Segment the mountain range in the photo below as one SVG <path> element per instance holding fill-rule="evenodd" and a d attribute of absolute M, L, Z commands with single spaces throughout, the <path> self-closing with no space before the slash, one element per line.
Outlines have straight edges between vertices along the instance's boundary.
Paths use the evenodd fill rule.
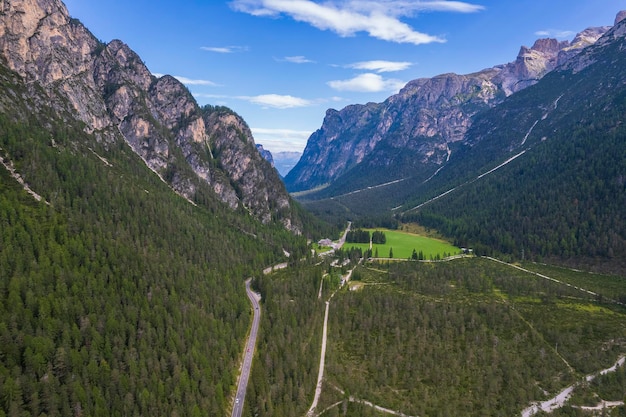
<path fill-rule="evenodd" d="M 183 197 L 194 201 L 201 183 L 208 185 L 223 203 L 234 209 L 246 210 L 266 224 L 277 217 L 289 229 L 298 231 L 300 227 L 292 211 L 292 203 L 278 175 L 256 150 L 251 132 L 245 121 L 230 109 L 208 106 L 201 108 L 184 85 L 171 76 L 155 77 L 148 69 L 137 54 L 119 39 L 106 44 L 98 40 L 78 21 L 70 17 L 65 6 L 58 0 L 25 1 L 4 2 L 0 16 L 0 55 L 5 66 L 19 75 L 32 96 L 43 92 L 44 101 L 68 120 L 78 119 L 84 126 L 84 131 L 97 137 L 101 143 L 113 143 L 121 136 L 147 165 Z"/>
<path fill-rule="evenodd" d="M 462 246 L 476 248 L 482 254 L 505 253 L 517 258 L 550 259 L 578 266 L 583 265 L 622 271 L 626 247 L 626 226 L 623 222 L 626 191 L 624 187 L 626 140 L 625 123 L 626 67 L 626 13 L 619 12 L 613 27 L 586 29 L 571 44 L 541 39 L 531 49 L 523 48 L 516 62 L 466 76 L 447 74 L 434 78 L 410 82 L 400 93 L 379 104 L 353 105 L 340 111 L 328 110 L 322 129 L 312 134 L 301 161 L 284 180 L 292 190 L 311 190 L 295 194 L 310 210 L 329 219 L 360 219 L 365 224 L 390 224 L 397 222 L 416 222 L 439 231 Z"/>
<path fill-rule="evenodd" d="M 503 102 L 509 96 L 537 83 L 543 76 L 570 59 L 586 47 L 596 42 L 611 27 L 598 27 L 584 30 L 570 42 L 553 39 L 540 39 L 530 48 L 522 46 L 515 61 L 467 75 L 447 74 L 410 81 L 399 93 L 382 102 L 348 106 L 341 110 L 328 109 L 321 128 L 311 135 L 301 159 L 284 180 L 290 191 L 303 191 L 330 185 L 331 189 L 321 195 L 335 195 L 407 177 L 427 178 L 448 161 L 456 146 L 463 143 L 476 115 Z"/>
<path fill-rule="evenodd" d="M 243 284 L 250 276 L 261 298 L 262 320 L 242 415 L 304 415 L 317 386 L 321 351 L 325 353 L 326 323 L 331 327 L 322 404 L 330 414 L 374 415 L 373 400 L 389 411 L 411 406 L 415 415 L 502 414 L 502 409 L 523 410 L 601 366 L 599 361 L 624 356 L 623 279 L 626 263 L 626 13 L 619 14 L 613 27 L 585 30 L 571 43 L 544 39 L 521 51 L 516 62 L 465 76 L 450 74 L 414 81 L 384 103 L 349 106 L 341 111 L 329 110 L 322 128 L 312 136 L 302 159 L 285 180 L 305 206 L 291 198 L 263 148 L 257 147 L 246 122 L 228 107 L 198 105 L 186 88 L 172 76 L 153 76 L 136 53 L 120 40 L 102 43 L 57 0 L 13 0 L 0 2 L 0 416 L 226 415 L 237 402 L 237 377 L 252 315 Z M 348 219 L 357 227 L 418 223 L 425 231 L 444 235 L 479 255 L 495 255 L 507 261 L 536 260 L 619 273 L 617 277 L 580 273 L 587 290 L 533 274 L 482 257 L 435 263 L 389 262 L 357 267 L 358 291 L 339 290 L 343 276 L 313 250 L 309 242 L 338 235 Z M 290 268 L 265 276 L 262 269 L 279 264 Z M 337 251 L 347 262 L 357 251 Z M 441 358 L 452 365 L 442 373 Z M 558 267 L 558 274 L 575 274 Z"/>

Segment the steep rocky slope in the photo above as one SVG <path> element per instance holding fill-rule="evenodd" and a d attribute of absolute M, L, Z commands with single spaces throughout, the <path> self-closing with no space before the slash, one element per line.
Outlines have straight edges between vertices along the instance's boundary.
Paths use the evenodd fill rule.
<path fill-rule="evenodd" d="M 291 191 L 301 191 L 337 181 L 346 184 L 339 192 L 346 192 L 356 188 L 416 175 L 426 178 L 438 169 L 449 157 L 455 143 L 462 142 L 475 115 L 500 103 L 507 97 L 535 83 L 546 74 L 597 40 L 609 27 L 589 28 L 578 34 L 572 42 L 541 38 L 530 48 L 523 46 L 514 62 L 467 75 L 447 74 L 411 81 L 401 91 L 384 102 L 349 106 L 339 111 L 332 109 L 327 111 L 322 127 L 310 137 L 302 158 L 284 180 Z M 375 179 L 365 183 L 360 179 L 371 176 L 373 171 L 378 171 Z"/>
<path fill-rule="evenodd" d="M 249 128 L 241 118 L 228 109 L 208 107 L 200 108 L 185 86 L 171 76 L 155 77 L 136 54 L 123 42 L 116 40 L 106 44 L 101 43 L 78 21 L 70 17 L 66 8 L 59 0 L 17 0 L 0 2 L 0 58 L 2 63 L 21 76 L 33 99 L 41 96 L 34 93 L 36 89 L 44 89 L 47 103 L 68 120 L 77 119 L 84 123 L 85 131 L 94 134 L 104 143 L 113 143 L 121 136 L 152 170 L 162 177 L 176 192 L 193 201 L 199 184 L 204 182 L 209 184 L 218 198 L 233 209 L 243 208 L 265 224 L 275 218 L 294 231 L 299 229 L 291 207 L 292 203 L 278 175 L 257 151 Z"/>
<path fill-rule="evenodd" d="M 626 22 L 620 13 L 614 27 L 594 43 L 541 79 L 537 84 L 509 97 L 500 105 L 478 116 L 469 130 L 464 144 L 437 175 L 427 182 L 416 185 L 409 201 L 394 212 L 404 213 L 406 221 L 415 221 L 453 237 L 463 246 L 469 245 L 485 252 L 505 253 L 524 258 L 554 258 L 573 266 L 593 266 L 599 270 L 624 273 L 626 248 L 626 224 L 624 220 L 624 206 L 626 202 L 626 128 Z"/>

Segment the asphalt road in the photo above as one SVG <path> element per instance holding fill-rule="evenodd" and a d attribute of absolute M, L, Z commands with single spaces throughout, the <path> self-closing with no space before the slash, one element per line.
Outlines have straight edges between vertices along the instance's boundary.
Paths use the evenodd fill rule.
<path fill-rule="evenodd" d="M 246 391 L 255 347 L 260 320 L 261 313 L 259 303 L 260 295 L 252 291 L 250 287 L 251 279 L 246 280 L 246 293 L 253 307 L 253 317 L 252 326 L 248 340 L 245 347 L 243 364 L 239 378 L 238 386 L 231 416 L 234 417 L 240 417 L 242 414 Z"/>

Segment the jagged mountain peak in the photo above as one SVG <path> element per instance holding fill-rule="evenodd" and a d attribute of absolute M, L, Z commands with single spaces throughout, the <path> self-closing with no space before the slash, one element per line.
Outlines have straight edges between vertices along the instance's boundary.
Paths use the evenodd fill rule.
<path fill-rule="evenodd" d="M 86 133 L 94 134 L 102 143 L 113 143 L 123 138 L 145 163 L 178 193 L 192 201 L 200 188 L 208 185 L 222 202 L 234 209 L 243 208 L 264 223 L 277 219 L 290 229 L 298 231 L 298 220 L 292 217 L 291 202 L 278 175 L 255 149 L 253 136 L 246 123 L 234 112 L 202 109 L 185 86 L 174 77 L 153 75 L 139 56 L 120 39 L 105 44 L 99 41 L 77 20 L 71 18 L 65 5 L 60 0 L 14 0 L 0 2 L 0 62 L 23 78 L 33 100 L 41 100 L 40 107 L 50 106 L 69 122 L 77 120 L 84 123 Z M 44 101 L 38 89 L 44 90 L 47 97 Z"/>
<path fill-rule="evenodd" d="M 536 40 L 531 47 L 522 46 L 514 61 L 471 74 L 462 75 L 450 73 L 409 81 L 399 93 L 390 97 L 384 103 L 370 103 L 361 106 L 352 105 L 338 111 L 328 111 L 321 128 L 310 137 L 301 160 L 284 179 L 290 191 L 298 191 L 316 187 L 332 183 L 360 165 L 353 176 L 363 177 L 364 163 L 370 164 L 372 169 L 380 165 L 385 173 L 376 177 L 381 182 L 397 180 L 420 173 L 426 178 L 448 159 L 455 143 L 462 141 L 475 115 L 500 103 L 507 97 L 537 83 L 541 78 L 597 41 L 610 27 L 587 28 L 575 36 L 572 42 L 548 38 Z M 336 192 L 340 193 L 352 191 L 351 180 L 344 178 Z M 358 187 L 377 184 L 365 184 L 359 178 Z M 326 190 L 329 196 L 336 191 Z"/>
<path fill-rule="evenodd" d="M 626 17 L 626 11 L 621 11 L 616 16 L 615 20 L 616 24 L 612 27 L 606 27 L 606 31 L 602 32 L 602 28 L 598 28 L 598 35 L 601 31 L 601 36 L 598 36 L 596 41 L 588 45 L 567 58 L 571 58 L 574 54 L 577 58 L 560 61 L 559 69 L 570 70 L 576 73 L 583 70 L 595 62 L 594 54 L 595 48 L 601 48 L 619 38 L 626 36 L 626 23 L 623 18 Z"/>
<path fill-rule="evenodd" d="M 520 55 L 521 55 L 529 49 L 535 51 L 548 54 L 556 54 L 562 49 L 570 45 L 569 41 L 559 41 L 553 38 L 543 38 L 535 41 L 535 42 L 531 48 L 521 47 Z"/>

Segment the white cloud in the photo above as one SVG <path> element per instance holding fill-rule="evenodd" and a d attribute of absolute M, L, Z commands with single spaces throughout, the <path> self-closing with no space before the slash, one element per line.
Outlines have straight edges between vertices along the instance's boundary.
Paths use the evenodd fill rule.
<path fill-rule="evenodd" d="M 306 131 L 289 129 L 269 128 L 251 128 L 253 134 L 264 135 L 271 135 L 275 137 L 286 138 L 294 138 L 307 139 L 313 133 L 310 131 Z"/>
<path fill-rule="evenodd" d="M 196 79 L 191 79 L 181 76 L 173 76 L 182 83 L 186 85 L 191 85 L 212 86 L 219 86 L 219 84 L 213 82 L 208 80 Z"/>
<path fill-rule="evenodd" d="M 258 16 L 274 16 L 287 15 L 295 20 L 307 23 L 321 30 L 330 30 L 343 37 L 352 36 L 360 32 L 366 32 L 372 37 L 387 41 L 399 43 L 424 44 L 436 42 L 446 42 L 442 38 L 418 32 L 405 23 L 400 21 L 398 17 L 409 16 L 417 11 L 426 10 L 449 11 L 476 11 L 482 8 L 461 2 L 443 1 L 433 1 L 415 2 L 388 0 L 379 2 L 365 1 L 339 1 L 319 3 L 309 0 L 234 0 L 230 4 L 236 10 Z"/>
<path fill-rule="evenodd" d="M 348 68 L 358 69 L 371 71 L 375 71 L 379 73 L 388 72 L 392 72 L 405 70 L 414 64 L 407 62 L 390 61 L 378 60 L 359 62 L 347 65 Z"/>
<path fill-rule="evenodd" d="M 209 47 L 205 46 L 200 48 L 202 50 L 211 52 L 228 54 L 233 53 L 240 52 L 244 52 L 248 50 L 248 47 L 240 46 L 236 46 L 214 47 Z"/>
<path fill-rule="evenodd" d="M 278 129 L 258 128 L 252 127 L 251 129 L 256 143 L 263 144 L 264 148 L 270 150 L 271 152 L 292 151 L 302 152 L 306 145 L 308 139 L 312 133 L 312 131 L 306 131 L 286 129 Z"/>
<path fill-rule="evenodd" d="M 283 57 L 283 61 L 299 64 L 311 63 L 315 63 L 315 61 L 310 60 L 303 56 L 289 56 L 284 58 Z"/>
<path fill-rule="evenodd" d="M 289 95 L 268 94 L 253 96 L 232 96 L 216 94 L 198 93 L 193 93 L 194 97 L 199 98 L 217 100 L 222 100 L 222 104 L 227 100 L 242 100 L 268 108 L 284 109 L 306 107 L 318 105 L 330 101 L 344 100 L 334 97 L 330 100 L 326 99 L 320 99 L 310 100 Z"/>
<path fill-rule="evenodd" d="M 209 80 L 196 79 L 192 79 L 182 76 L 173 75 L 172 77 L 176 78 L 177 80 L 186 85 L 191 85 L 214 86 L 220 86 L 220 85 L 216 83 Z M 167 74 L 157 73 L 153 73 L 154 77 L 160 78 L 166 75 Z"/>
<path fill-rule="evenodd" d="M 445 12 L 472 13 L 484 10 L 484 6 L 458 1 L 437 0 L 431 1 L 425 1 L 389 0 L 366 1 L 360 0 L 351 0 L 349 3 L 356 9 L 364 11 L 377 11 L 394 16 L 408 16 L 420 12 L 432 11 Z"/>
<path fill-rule="evenodd" d="M 241 96 L 240 98 L 262 106 L 283 109 L 310 106 L 314 104 L 312 101 L 305 99 L 288 95 L 268 94 L 263 95 L 251 96 Z"/>
<path fill-rule="evenodd" d="M 372 73 L 364 73 L 366 74 L 361 74 L 351 79 L 329 81 L 327 84 L 332 88 L 339 91 L 366 92 L 399 91 L 406 83 L 400 80 L 392 79 L 384 79 L 381 75 Z"/>
<path fill-rule="evenodd" d="M 575 35 L 577 33 L 573 31 L 561 30 L 550 29 L 548 30 L 543 30 L 535 32 L 535 35 L 545 37 L 549 37 L 556 38 L 560 39 L 569 38 Z"/>

